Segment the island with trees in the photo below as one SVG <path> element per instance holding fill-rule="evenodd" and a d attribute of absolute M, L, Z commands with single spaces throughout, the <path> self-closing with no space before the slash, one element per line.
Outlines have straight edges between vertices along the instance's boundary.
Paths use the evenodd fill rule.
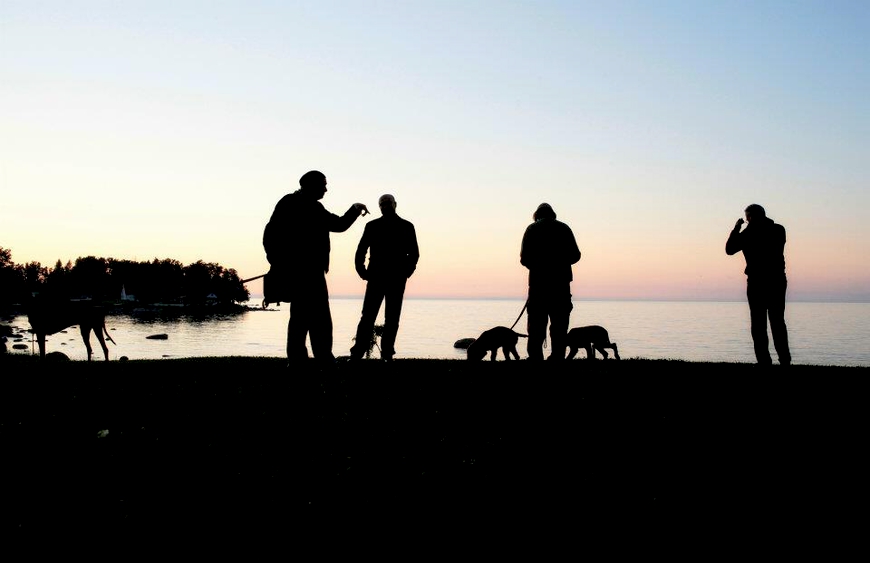
<path fill-rule="evenodd" d="M 225 267 L 219 264 L 200 261 L 186 265 L 170 258 L 139 261 L 91 256 L 81 257 L 63 264 L 59 259 L 53 268 L 44 266 L 38 262 L 19 264 L 13 263 L 11 250 L 0 246 L 0 313 L 7 314 L 23 313 L 32 299 L 39 295 L 60 299 L 92 300 L 122 312 L 145 308 L 171 308 L 186 312 L 245 310 L 250 294 L 235 269 Z"/>

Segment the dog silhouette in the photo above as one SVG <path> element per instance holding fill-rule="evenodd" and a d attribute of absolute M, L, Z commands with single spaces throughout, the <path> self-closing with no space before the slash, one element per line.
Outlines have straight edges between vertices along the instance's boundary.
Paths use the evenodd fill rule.
<path fill-rule="evenodd" d="M 485 331 L 469 345 L 466 351 L 468 360 L 482 360 L 489 351 L 492 362 L 496 360 L 498 349 L 501 348 L 504 354 L 506 360 L 511 360 L 511 356 L 518 360 L 520 359 L 516 347 L 519 337 L 527 337 L 527 335 L 518 333 L 509 328 L 502 326 L 498 326 Z"/>
<path fill-rule="evenodd" d="M 94 332 L 104 352 L 105 360 L 109 362 L 109 351 L 104 338 L 116 344 L 108 332 L 105 325 L 105 312 L 103 308 L 88 301 L 43 301 L 34 304 L 28 314 L 28 319 L 31 326 L 31 332 L 36 336 L 41 358 L 45 358 L 46 336 L 55 334 L 69 327 L 78 325 L 84 343 L 87 350 L 87 360 L 91 361 L 93 352 L 90 342 L 90 331 Z"/>
<path fill-rule="evenodd" d="M 597 325 L 586 326 L 573 328 L 567 332 L 566 341 L 569 348 L 567 359 L 572 359 L 577 353 L 580 348 L 584 348 L 587 353 L 587 359 L 595 359 L 595 350 L 599 351 L 603 355 L 604 359 L 608 359 L 608 353 L 604 348 L 611 348 L 614 353 L 615 359 L 620 360 L 616 343 L 611 342 L 607 331 L 604 327 Z"/>

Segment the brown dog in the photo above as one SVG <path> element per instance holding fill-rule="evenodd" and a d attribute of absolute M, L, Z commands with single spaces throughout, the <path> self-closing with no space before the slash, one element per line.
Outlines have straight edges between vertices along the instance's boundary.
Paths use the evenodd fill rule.
<path fill-rule="evenodd" d="M 93 330 L 103 350 L 106 361 L 109 361 L 109 351 L 103 335 L 115 345 L 105 326 L 105 313 L 102 307 L 94 305 L 87 301 L 56 301 L 51 303 L 43 302 L 34 305 L 28 315 L 32 333 L 36 335 L 41 358 L 45 358 L 45 344 L 46 336 L 54 334 L 72 326 L 79 325 L 81 335 L 87 350 L 87 358 L 89 362 L 92 357 L 92 348 L 90 342 L 90 332 Z"/>
<path fill-rule="evenodd" d="M 504 354 L 506 360 L 511 360 L 511 355 L 518 360 L 520 359 L 516 347 L 519 337 L 527 337 L 527 335 L 518 333 L 509 328 L 502 326 L 497 326 L 484 332 L 467 347 L 467 360 L 482 360 L 489 351 L 492 362 L 496 360 L 498 349 L 501 348 Z"/>
<path fill-rule="evenodd" d="M 569 349 L 567 359 L 572 359 L 577 353 L 580 348 L 584 348 L 587 353 L 587 359 L 591 360 L 595 358 L 595 350 L 601 352 L 605 360 L 608 358 L 608 352 L 603 348 L 611 348 L 614 353 L 615 359 L 620 360 L 616 343 L 611 342 L 607 331 L 602 326 L 594 325 L 572 328 L 567 334 L 566 339 Z"/>

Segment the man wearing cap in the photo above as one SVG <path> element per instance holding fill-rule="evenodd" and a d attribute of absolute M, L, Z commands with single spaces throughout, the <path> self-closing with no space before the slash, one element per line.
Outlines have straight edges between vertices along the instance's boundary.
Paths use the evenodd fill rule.
<path fill-rule="evenodd" d="M 527 305 L 528 325 L 528 350 L 529 360 L 543 360 L 543 348 L 548 322 L 550 326 L 551 353 L 548 360 L 564 360 L 566 351 L 566 338 L 572 306 L 570 285 L 573 279 L 572 265 L 580 260 L 581 254 L 572 231 L 568 225 L 556 219 L 556 214 L 548 203 L 541 203 L 533 215 L 534 222 L 527 227 L 522 240 L 520 261 L 529 271 L 529 285 Z"/>
<path fill-rule="evenodd" d="M 363 203 L 353 203 L 341 217 L 326 210 L 320 201 L 327 191 L 326 176 L 321 172 L 312 169 L 299 179 L 300 189 L 284 196 L 277 204 L 264 233 L 264 245 L 271 268 L 281 273 L 282 283 L 287 286 L 283 293 L 290 296 L 290 313 L 287 336 L 287 354 L 290 366 L 308 359 L 306 337 L 310 337 L 313 357 L 324 364 L 332 364 L 336 361 L 332 352 L 333 330 L 328 291 L 325 275 L 329 270 L 330 241 L 329 232 L 345 232 L 360 215 L 369 213 Z"/>

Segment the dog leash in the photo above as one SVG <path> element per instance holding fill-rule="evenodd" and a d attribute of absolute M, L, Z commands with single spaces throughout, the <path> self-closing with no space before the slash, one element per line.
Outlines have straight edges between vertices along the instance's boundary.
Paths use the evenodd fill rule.
<path fill-rule="evenodd" d="M 513 329 L 519 321 L 525 312 L 528 304 L 528 299 L 525 303 L 521 312 L 516 320 L 510 328 L 511 328 L 512 331 Z"/>

